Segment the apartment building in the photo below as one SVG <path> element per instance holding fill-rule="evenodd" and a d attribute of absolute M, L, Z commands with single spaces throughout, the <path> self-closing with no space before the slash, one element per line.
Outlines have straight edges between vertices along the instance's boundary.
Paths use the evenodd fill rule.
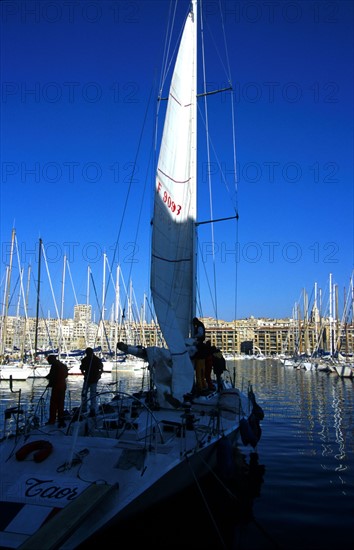
<path fill-rule="evenodd" d="M 344 326 L 325 318 L 320 325 L 316 319 L 305 323 L 289 319 L 259 319 L 252 317 L 235 321 L 217 321 L 210 317 L 202 319 L 206 328 L 206 337 L 211 340 L 212 345 L 219 347 L 224 353 L 260 353 L 266 355 L 292 354 L 296 351 L 300 353 L 312 353 L 319 348 L 327 352 L 339 350 L 343 353 L 353 353 L 354 341 L 354 323 Z M 100 345 L 105 352 L 114 351 L 118 340 L 123 340 L 133 344 L 140 344 L 146 346 L 163 345 L 161 333 L 155 323 L 132 322 L 128 326 L 117 326 L 117 323 L 107 320 L 97 323 L 92 320 L 92 306 L 83 304 L 74 306 L 74 319 L 45 319 L 25 318 L 8 317 L 6 321 L 6 333 L 3 337 L 3 348 L 5 353 L 13 353 L 14 349 L 19 356 L 26 350 L 30 352 L 34 350 L 36 330 L 37 332 L 37 350 L 44 350 L 59 347 L 66 351 Z"/>

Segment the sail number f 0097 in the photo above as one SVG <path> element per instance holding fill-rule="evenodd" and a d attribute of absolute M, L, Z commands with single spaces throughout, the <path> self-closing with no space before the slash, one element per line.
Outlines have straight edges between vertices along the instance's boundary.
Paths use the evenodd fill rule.
<path fill-rule="evenodd" d="M 160 181 L 158 181 L 157 186 L 157 191 L 161 196 L 163 201 L 170 210 L 178 216 L 180 214 L 182 207 L 181 205 L 175 203 L 169 194 L 168 194 L 166 190 L 163 190 L 162 185 Z"/>

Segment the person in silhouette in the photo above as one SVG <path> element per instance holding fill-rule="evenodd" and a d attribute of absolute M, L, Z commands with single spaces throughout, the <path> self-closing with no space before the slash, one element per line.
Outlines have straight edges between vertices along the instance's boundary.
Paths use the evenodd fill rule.
<path fill-rule="evenodd" d="M 208 385 L 206 377 L 206 361 L 209 365 L 208 359 L 210 355 L 210 344 L 205 343 L 202 341 L 197 342 L 197 351 L 193 358 L 194 362 L 195 369 L 196 387 L 197 394 L 203 393 L 208 389 Z M 210 369 L 209 375 L 211 371 L 211 364 Z"/>
<path fill-rule="evenodd" d="M 97 384 L 101 377 L 103 370 L 103 364 L 101 359 L 95 355 L 92 348 L 88 347 L 85 351 L 86 355 L 81 361 L 80 369 L 84 376 L 84 381 L 82 391 L 82 411 L 83 413 L 87 412 L 87 400 L 88 391 L 90 394 L 90 416 L 96 416 L 96 402 Z"/>
<path fill-rule="evenodd" d="M 196 317 L 194 317 L 192 321 L 193 329 L 192 336 L 197 339 L 198 342 L 204 342 L 206 334 L 205 331 L 205 327 L 203 323 Z"/>
<path fill-rule="evenodd" d="M 217 383 L 217 388 L 220 392 L 223 388 L 222 375 L 226 368 L 226 361 L 220 349 L 214 346 L 211 347 L 212 361 L 212 365 L 213 371 L 216 377 Z"/>
<path fill-rule="evenodd" d="M 48 387 L 52 388 L 51 393 L 49 412 L 49 419 L 47 424 L 51 425 L 55 424 L 57 416 L 58 418 L 58 427 L 65 427 L 66 425 L 64 419 L 64 407 L 66 387 L 66 379 L 68 375 L 68 369 L 66 365 L 57 359 L 55 355 L 47 355 L 47 361 L 51 367 L 49 373 L 46 377 L 48 380 Z"/>
<path fill-rule="evenodd" d="M 211 342 L 212 341 L 208 340 L 205 343 L 205 378 L 207 385 L 207 389 L 212 391 L 216 389 L 215 388 L 211 375 L 212 375 L 213 365 L 213 356 L 214 350 L 215 352 L 217 348 L 215 346 L 211 346 Z"/>

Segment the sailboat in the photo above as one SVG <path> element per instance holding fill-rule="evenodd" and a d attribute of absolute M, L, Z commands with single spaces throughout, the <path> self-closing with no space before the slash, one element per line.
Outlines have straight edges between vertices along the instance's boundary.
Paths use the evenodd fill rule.
<path fill-rule="evenodd" d="M 195 232 L 196 228 L 196 52 L 197 0 L 193 0 L 186 18 L 171 84 L 156 178 L 154 216 L 153 220 L 151 289 L 157 318 L 164 339 L 165 347 L 130 348 L 126 351 L 146 354 L 151 379 L 148 390 L 132 394 L 110 390 L 110 402 L 103 402 L 107 395 L 98 396 L 100 405 L 95 415 L 87 415 L 78 410 L 66 420 L 66 426 L 60 428 L 54 425 L 39 426 L 36 418 L 26 418 L 23 426 L 11 437 L 0 442 L 0 466 L 2 482 L 0 547 L 27 549 L 49 548 L 74 549 L 103 530 L 147 510 L 152 504 L 169 499 L 217 466 L 221 455 L 227 451 L 231 460 L 234 445 L 238 442 L 255 448 L 260 436 L 260 421 L 264 414 L 251 388 L 245 393 L 224 380 L 218 389 L 206 395 L 193 395 L 194 376 L 193 357 L 194 340 L 190 335 L 196 300 Z"/>
<path fill-rule="evenodd" d="M 10 380 L 11 381 L 24 381 L 32 375 L 33 369 L 23 361 L 23 357 L 15 360 L 11 357 L 14 349 L 6 350 L 7 324 L 8 317 L 9 301 L 14 250 L 16 248 L 18 260 L 19 259 L 16 232 L 15 228 L 12 229 L 9 265 L 6 270 L 6 282 L 4 304 L 4 312 L 1 319 L 0 328 L 0 381 Z M 20 268 L 20 284 L 21 290 L 23 290 L 22 279 L 23 272 Z"/>

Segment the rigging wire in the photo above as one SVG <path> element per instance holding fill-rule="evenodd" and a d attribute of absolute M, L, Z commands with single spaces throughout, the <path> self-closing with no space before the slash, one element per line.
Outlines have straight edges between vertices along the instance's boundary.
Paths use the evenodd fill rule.
<path fill-rule="evenodd" d="M 219 539 L 221 544 L 223 548 L 227 549 L 227 547 L 223 539 L 220 531 L 217 525 L 214 517 L 208 503 L 198 479 L 196 476 L 195 472 L 194 472 L 188 457 L 186 457 L 187 462 L 195 482 L 199 492 L 201 496 L 210 518 L 212 522 Z"/>
<path fill-rule="evenodd" d="M 102 316 L 103 310 L 103 305 L 102 308 L 99 304 L 97 292 L 95 284 L 93 277 L 92 272 L 90 274 L 93 286 L 94 292 L 99 309 L 100 313 L 100 317 L 97 328 L 95 341 L 97 344 L 98 340 L 98 333 L 100 325 L 102 324 L 104 336 L 106 337 L 106 340 L 108 347 L 109 352 L 111 352 L 110 345 L 106 330 L 105 325 L 103 321 L 103 314 Z"/>
<path fill-rule="evenodd" d="M 218 300 L 216 286 L 216 272 L 215 249 L 215 244 L 214 225 L 212 222 L 211 227 L 212 253 L 213 265 L 214 302 L 215 314 L 217 321 L 218 319 Z M 205 46 L 204 41 L 204 33 L 203 10 L 200 10 L 201 38 L 202 60 L 203 82 L 203 87 L 204 93 L 206 93 L 207 84 L 206 79 Z M 209 125 L 207 97 L 205 94 L 204 96 L 205 125 L 207 130 L 206 137 L 207 159 L 207 166 L 211 167 L 210 154 Z M 213 219 L 213 201 L 211 179 L 211 172 L 208 168 L 208 179 L 209 201 L 211 219 Z"/>
<path fill-rule="evenodd" d="M 148 114 L 149 112 L 152 95 L 152 88 L 151 88 L 147 104 L 145 111 L 136 153 L 133 164 L 133 168 L 130 176 L 128 188 L 125 199 L 122 216 L 120 222 L 117 236 L 113 252 L 112 265 L 115 264 L 118 254 L 118 250 L 122 229 L 126 218 L 128 202 L 130 197 L 136 171 L 138 165 L 137 161 L 139 156 Z M 140 227 L 141 216 L 144 203 L 143 197 L 144 197 L 146 189 L 146 181 L 145 181 L 142 200 L 141 199 L 137 226 L 134 243 L 137 243 L 137 237 Z M 107 281 L 106 287 L 104 293 L 104 302 L 108 293 L 109 281 Z M 133 262 L 131 262 L 129 273 L 129 277 L 130 279 L 133 267 Z M 100 318 L 102 318 L 102 306 L 99 306 Z"/>
<path fill-rule="evenodd" d="M 234 104 L 234 93 L 232 89 L 230 96 L 232 131 L 233 161 L 234 168 L 233 171 L 234 176 L 235 206 L 235 210 L 237 218 L 235 230 L 235 245 L 238 246 L 239 240 L 239 228 L 238 221 L 239 217 L 238 212 L 238 179 L 237 166 L 236 143 L 235 111 Z M 227 44 L 225 26 L 221 1 L 219 0 L 219 8 L 222 25 L 224 42 L 224 46 L 227 65 L 228 79 L 232 87 L 231 70 L 228 45 Z M 235 267 L 235 294 L 234 309 L 235 329 L 236 327 L 236 321 L 238 317 L 238 271 L 239 262 L 236 256 Z"/>
<path fill-rule="evenodd" d="M 27 300 L 25 296 L 25 294 L 23 286 L 23 273 L 21 270 L 21 276 L 20 280 L 21 288 L 21 292 L 23 301 L 23 305 L 25 318 L 25 326 L 24 328 L 26 329 L 28 321 L 28 317 Z M 26 336 L 26 330 L 24 330 L 24 333 L 22 338 L 21 349 L 21 357 L 23 360 L 24 351 Z M 20 266 L 20 256 L 17 238 L 17 236 L 15 236 L 15 242 L 16 252 L 19 268 Z M 32 350 L 33 350 L 31 334 L 29 330 L 28 335 L 28 339 L 31 351 Z M 29 270 L 29 276 L 31 272 Z"/>
<path fill-rule="evenodd" d="M 163 56 L 162 68 L 161 71 L 159 89 L 159 96 L 161 99 L 163 87 L 165 83 L 166 77 L 171 66 L 173 56 L 174 55 L 170 56 L 170 50 L 172 38 L 173 30 L 175 22 L 178 1 L 171 0 L 169 9 L 169 13 L 167 19 L 167 23 Z M 172 12 L 172 6 L 174 6 L 173 15 Z M 177 47 L 175 46 L 175 52 Z"/>
<path fill-rule="evenodd" d="M 78 305 L 78 300 L 76 294 L 75 288 L 74 285 L 71 271 L 70 266 L 70 264 L 67 258 L 66 259 L 66 264 L 68 269 L 69 275 L 70 280 L 73 293 L 74 294 L 75 304 Z"/>
<path fill-rule="evenodd" d="M 141 145 L 152 95 L 152 89 L 150 93 L 147 106 L 144 117 L 136 154 L 133 165 L 133 170 L 131 175 L 123 209 L 123 213 L 121 218 L 114 250 L 112 264 L 113 265 L 118 254 L 118 247 L 124 221 L 126 217 L 128 201 L 131 194 L 133 182 L 137 165 L 137 160 L 140 153 Z M 173 55 L 170 57 L 173 27 L 175 23 L 177 6 L 175 1 L 173 9 L 170 3 L 169 18 L 170 23 L 167 26 L 164 48 L 163 70 L 160 78 L 159 93 L 159 99 L 161 99 L 162 90 L 165 82 L 166 76 L 171 66 Z M 213 292 L 214 296 L 213 300 L 213 304 L 216 319 L 218 319 L 217 276 L 216 270 L 214 225 L 211 223 L 212 242 L 213 270 L 213 285 L 214 287 Z M 211 150 L 215 151 L 208 129 L 209 126 L 207 101 L 205 95 L 204 99 L 205 119 L 205 125 L 207 129 L 207 139 L 208 163 L 210 166 L 210 154 Z M 137 242 L 143 205 L 141 200 L 136 232 L 134 242 Z M 158 106 L 156 110 L 155 140 L 155 151 L 156 153 L 157 133 L 157 123 L 161 102 L 158 100 Z M 203 62 L 204 86 L 204 92 L 206 92 L 206 73 L 204 44 L 203 42 Z M 208 176 L 209 180 L 209 198 L 210 208 L 212 212 L 212 189 L 209 170 Z M 201 14 L 202 35 L 202 39 L 204 43 L 204 26 L 202 15 Z M 133 267 L 131 262 L 129 273 L 129 278 L 131 278 Z M 225 178 L 225 174 L 221 171 L 224 182 L 227 189 L 227 183 Z M 104 297 L 108 292 L 109 281 L 107 282 Z M 235 174 L 235 186 L 237 195 L 237 177 Z M 231 93 L 231 103 L 233 111 L 233 96 Z M 228 70 L 230 63 L 227 55 L 227 60 Z M 233 139 L 235 136 L 234 124 L 233 126 Z M 145 195 L 146 183 L 146 179 L 143 192 Z M 234 159 L 236 159 L 235 146 L 234 147 Z M 223 26 L 223 34 L 225 34 L 224 24 Z M 236 213 L 237 211 L 237 202 L 236 204 Z M 230 76 L 228 79 L 231 82 Z"/>
<path fill-rule="evenodd" d="M 58 344 L 59 346 L 59 343 L 64 342 L 65 349 L 66 353 L 68 353 L 68 349 L 67 348 L 65 339 L 62 328 L 62 324 L 60 321 L 60 317 L 54 291 L 50 274 L 44 246 L 42 241 L 41 243 L 41 247 L 46 269 L 49 284 L 53 300 L 55 311 L 57 318 L 59 321 L 59 325 Z M 58 349 L 58 353 L 60 354 L 61 349 Z"/>
<path fill-rule="evenodd" d="M 219 93 L 230 92 L 230 105 L 231 131 L 233 166 L 233 190 L 231 190 L 227 180 L 226 175 L 221 163 L 210 133 L 207 100 L 208 93 L 206 87 L 205 42 L 205 31 L 203 18 L 202 16 L 203 10 L 200 9 L 202 45 L 201 43 L 203 75 L 203 93 L 199 95 L 204 98 L 204 107 L 203 112 L 198 104 L 198 111 L 205 128 L 206 134 L 206 144 L 207 166 L 211 167 L 211 151 L 215 159 L 223 182 L 226 190 L 231 200 L 232 206 L 235 213 L 234 219 L 236 219 L 235 240 L 235 255 L 234 294 L 234 319 L 236 320 L 238 316 L 238 267 L 237 248 L 239 240 L 238 223 L 239 216 L 238 211 L 238 182 L 237 169 L 236 146 L 235 112 L 234 105 L 234 93 L 232 89 L 230 64 L 226 38 L 225 28 L 220 0 L 219 6 L 226 61 L 226 67 L 222 60 L 219 50 L 213 39 L 215 49 L 227 75 L 227 80 L 231 86 L 213 92 L 213 95 Z M 214 223 L 211 223 L 211 251 L 213 263 L 213 296 L 212 301 L 216 320 L 218 323 L 218 298 L 217 287 L 218 287 L 216 267 L 216 245 L 214 231 Z M 209 168 L 208 173 L 209 206 L 211 215 L 211 220 L 213 220 L 213 198 L 211 176 L 211 171 Z M 209 281 L 207 282 L 210 292 L 211 286 Z M 213 37 L 208 25 L 208 30 L 212 38 Z M 204 265 L 205 274 L 206 272 L 206 266 Z"/>

